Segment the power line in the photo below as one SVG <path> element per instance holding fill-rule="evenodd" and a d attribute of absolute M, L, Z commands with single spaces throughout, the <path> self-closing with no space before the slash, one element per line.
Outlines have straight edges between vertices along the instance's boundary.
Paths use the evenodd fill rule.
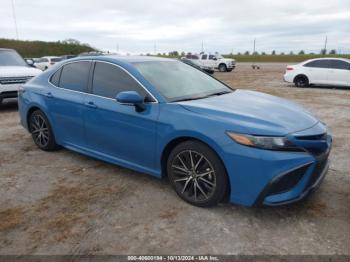
<path fill-rule="evenodd" d="M 13 17 L 15 26 L 16 33 L 16 37 L 18 41 L 19 40 L 19 36 L 18 31 L 17 22 L 15 10 L 14 0 L 11 0 L 12 6 Z"/>

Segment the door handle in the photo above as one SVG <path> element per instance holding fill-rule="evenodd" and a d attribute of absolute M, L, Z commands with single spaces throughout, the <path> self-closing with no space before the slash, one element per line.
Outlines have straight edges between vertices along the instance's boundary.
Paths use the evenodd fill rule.
<path fill-rule="evenodd" d="M 93 101 L 88 101 L 90 102 L 86 102 L 85 105 L 91 108 L 92 108 L 96 109 L 97 107 L 96 103 L 95 105 Z"/>
<path fill-rule="evenodd" d="M 46 93 L 45 96 L 49 98 L 53 98 L 53 94 L 50 92 Z"/>

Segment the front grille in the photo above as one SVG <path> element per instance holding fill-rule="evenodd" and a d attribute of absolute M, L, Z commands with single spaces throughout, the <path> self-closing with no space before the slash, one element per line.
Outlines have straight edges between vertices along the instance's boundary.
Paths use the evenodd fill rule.
<path fill-rule="evenodd" d="M 316 157 L 322 155 L 320 154 L 326 153 L 324 152 L 328 149 L 326 148 L 322 148 L 310 147 L 306 147 L 304 148 L 314 156 Z"/>
<path fill-rule="evenodd" d="M 24 77 L 4 77 L 0 78 L 0 84 L 3 85 L 22 84 L 23 84 L 27 82 L 28 80 L 32 78 L 32 76 L 26 76 Z"/>
<path fill-rule="evenodd" d="M 302 136 L 296 136 L 296 139 L 301 140 L 326 140 L 327 138 L 327 133 L 323 133 L 323 134 L 316 135 Z"/>
<path fill-rule="evenodd" d="M 325 153 L 328 150 L 329 146 L 327 143 L 328 136 L 327 132 L 324 133 L 315 135 L 299 136 L 295 136 L 295 143 L 299 146 L 303 148 L 315 157 L 318 157 Z"/>
<path fill-rule="evenodd" d="M 310 164 L 303 166 L 292 171 L 277 178 L 271 185 L 268 192 L 268 195 L 280 194 L 281 193 L 286 192 L 290 190 L 295 186 L 297 185 L 297 184 L 303 176 L 311 164 Z"/>

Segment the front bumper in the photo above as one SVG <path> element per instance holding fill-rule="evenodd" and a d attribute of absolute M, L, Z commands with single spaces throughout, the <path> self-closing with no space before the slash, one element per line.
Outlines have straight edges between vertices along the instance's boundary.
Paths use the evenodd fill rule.
<path fill-rule="evenodd" d="M 305 152 L 297 152 L 275 151 L 252 148 L 240 145 L 230 145 L 225 148 L 226 153 L 224 159 L 225 166 L 229 175 L 230 185 L 230 202 L 250 206 L 259 206 L 266 205 L 271 206 L 282 205 L 298 201 L 304 198 L 310 193 L 319 187 L 327 172 L 329 165 L 328 157 L 331 149 L 332 141 L 331 135 L 323 124 L 319 123 L 314 126 L 299 133 L 290 134 L 289 139 L 305 149 Z M 320 136 L 321 133 L 328 135 Z"/>
<path fill-rule="evenodd" d="M 307 164 L 292 171 L 273 178 L 268 185 L 267 185 L 259 196 L 253 206 L 276 206 L 290 204 L 301 200 L 306 197 L 312 192 L 316 190 L 320 185 L 327 173 L 329 166 L 328 153 L 321 159 L 316 159 L 316 162 L 314 163 Z M 295 175 L 295 171 L 300 171 L 301 175 L 299 179 L 295 181 L 295 184 L 289 183 L 290 187 L 286 191 L 276 192 L 276 194 L 273 194 L 274 189 L 276 188 L 276 184 L 282 184 L 278 181 L 284 180 L 285 182 L 294 178 L 290 175 Z M 301 187 L 304 190 L 300 191 Z M 301 184 L 298 186 L 299 182 Z"/>

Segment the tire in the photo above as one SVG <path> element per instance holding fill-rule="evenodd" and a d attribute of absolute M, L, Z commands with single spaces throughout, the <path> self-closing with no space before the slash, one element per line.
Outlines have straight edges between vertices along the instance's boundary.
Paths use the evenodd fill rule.
<path fill-rule="evenodd" d="M 220 72 L 226 72 L 227 70 L 227 68 L 225 64 L 220 64 L 218 68 Z"/>
<path fill-rule="evenodd" d="M 308 87 L 309 85 L 309 81 L 307 77 L 303 75 L 298 75 L 300 76 L 296 76 L 294 80 L 294 83 L 296 87 Z"/>
<path fill-rule="evenodd" d="M 221 201 L 222 201 L 227 191 L 228 181 L 226 171 L 221 161 L 215 152 L 205 144 L 197 141 L 186 141 L 176 146 L 171 152 L 168 158 L 167 165 L 167 172 L 170 183 L 180 198 L 189 203 L 195 206 L 202 207 L 208 207 L 217 205 Z"/>
<path fill-rule="evenodd" d="M 30 115 L 29 120 L 29 130 L 32 136 L 34 143 L 41 149 L 45 151 L 54 151 L 58 149 L 59 149 L 59 147 L 56 143 L 54 135 L 50 124 L 49 121 L 46 116 L 42 111 L 38 110 L 36 110 Z"/>
<path fill-rule="evenodd" d="M 232 72 L 233 70 L 233 68 L 229 69 L 227 69 L 227 72 Z"/>

